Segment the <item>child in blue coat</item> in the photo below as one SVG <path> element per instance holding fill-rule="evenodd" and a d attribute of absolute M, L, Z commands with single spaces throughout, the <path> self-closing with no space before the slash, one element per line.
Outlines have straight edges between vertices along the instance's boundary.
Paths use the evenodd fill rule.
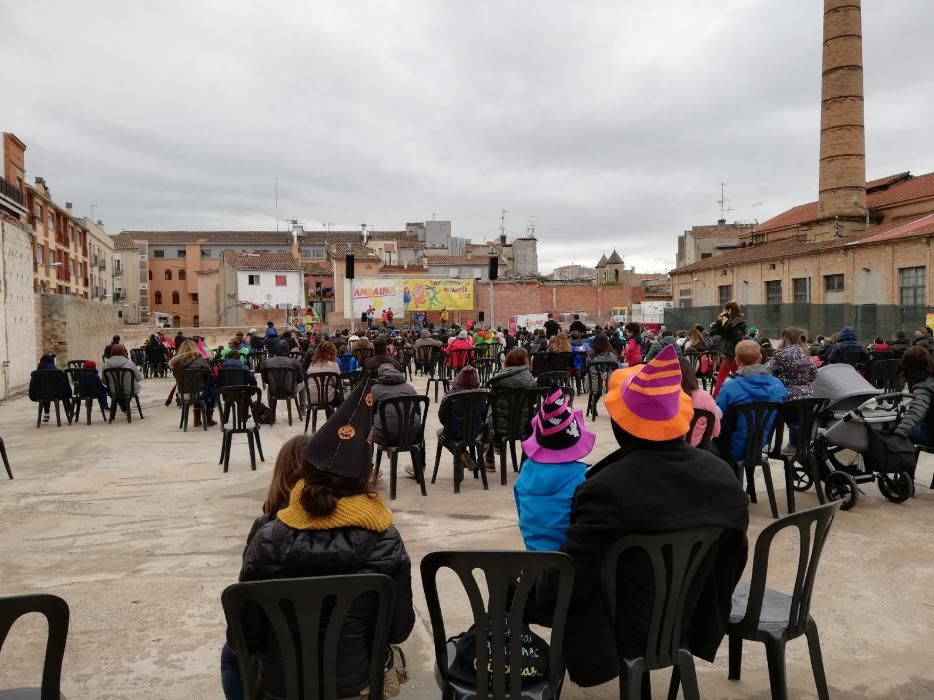
<path fill-rule="evenodd" d="M 571 408 L 570 403 L 560 388 L 556 388 L 543 403 L 538 413 L 532 419 L 532 434 L 522 445 L 528 458 L 524 461 L 514 488 L 519 526 L 527 549 L 533 551 L 557 551 L 564 541 L 569 522 L 574 493 L 578 485 L 584 481 L 587 465 L 579 461 L 593 450 L 595 434 L 587 429 L 582 412 Z"/>

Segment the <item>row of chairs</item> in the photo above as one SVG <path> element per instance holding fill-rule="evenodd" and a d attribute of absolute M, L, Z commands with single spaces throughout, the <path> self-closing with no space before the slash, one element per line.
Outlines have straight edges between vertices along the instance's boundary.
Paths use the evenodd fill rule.
<path fill-rule="evenodd" d="M 574 579 L 574 562 L 564 553 L 515 551 L 440 551 L 427 554 L 420 563 L 420 573 L 430 620 L 438 684 L 444 698 L 503 699 L 559 698 L 565 674 L 562 650 Z M 233 647 L 238 657 L 245 698 L 258 698 L 257 681 L 243 625 L 243 610 L 248 607 L 262 612 L 282 654 L 287 699 L 315 698 L 336 700 L 340 634 L 355 603 L 362 598 L 371 600 L 369 696 L 383 697 L 384 662 L 395 597 L 395 582 L 381 573 L 236 583 L 220 595 Z M 767 526 L 756 540 L 750 582 L 736 585 L 728 627 L 730 680 L 740 680 L 743 641 L 753 641 L 765 645 L 772 699 L 788 699 L 785 647 L 789 641 L 806 636 L 818 698 L 829 699 L 817 626 L 809 611 L 820 559 L 838 504 L 832 503 L 785 517 Z M 706 582 L 710 562 L 723 531 L 717 527 L 676 532 L 624 536 L 610 547 L 602 564 L 601 586 L 606 614 L 622 638 L 628 621 L 617 615 L 617 601 L 626 594 L 617 575 L 634 555 L 648 560 L 652 574 L 654 603 L 648 625 L 647 644 L 639 656 L 619 655 L 619 687 L 622 700 L 651 697 L 650 672 L 672 668 L 669 697 L 676 697 L 680 685 L 686 700 L 700 700 L 693 656 L 685 641 L 691 602 Z M 70 615 L 68 604 L 57 595 L 37 594 L 0 598 L 0 645 L 17 619 L 32 612 L 46 616 L 49 631 L 42 677 L 41 698 L 58 698 Z M 438 581 L 442 569 L 455 573 L 470 604 L 478 644 L 472 684 L 450 673 L 456 650 L 447 634 Z M 548 575 L 556 585 L 546 672 L 542 678 L 524 678 L 522 652 L 523 620 L 537 582 Z M 794 587 L 791 595 L 766 587 L 771 549 L 776 536 L 796 529 L 799 549 Z M 486 586 L 479 585 L 475 573 L 479 572 Z"/>
<path fill-rule="evenodd" d="M 37 428 L 41 427 L 43 411 L 43 404 L 53 404 L 55 409 L 57 426 L 61 427 L 61 412 L 63 407 L 68 426 L 79 419 L 82 405 L 86 408 L 86 424 L 91 425 L 92 402 L 97 401 L 97 397 L 88 391 L 89 383 L 87 379 L 95 374 L 94 370 L 82 368 L 70 367 L 66 370 L 52 369 L 34 370 L 31 378 L 32 394 L 38 404 L 37 413 Z M 132 422 L 132 402 L 135 402 L 140 419 L 144 418 L 139 401 L 135 375 L 130 368 L 106 368 L 100 376 L 108 392 L 110 401 L 110 411 L 109 418 L 104 414 L 105 421 L 112 423 L 119 408 L 127 417 L 128 422 Z M 71 400 L 63 398 L 65 386 L 70 388 Z"/>

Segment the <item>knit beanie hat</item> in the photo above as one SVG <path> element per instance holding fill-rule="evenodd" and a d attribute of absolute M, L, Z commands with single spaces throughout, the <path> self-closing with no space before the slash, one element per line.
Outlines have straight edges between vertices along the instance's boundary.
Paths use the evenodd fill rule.
<path fill-rule="evenodd" d="M 477 371 L 473 366 L 468 364 L 461 369 L 452 381 L 453 386 L 458 389 L 465 390 L 471 390 L 480 388 L 479 377 Z"/>

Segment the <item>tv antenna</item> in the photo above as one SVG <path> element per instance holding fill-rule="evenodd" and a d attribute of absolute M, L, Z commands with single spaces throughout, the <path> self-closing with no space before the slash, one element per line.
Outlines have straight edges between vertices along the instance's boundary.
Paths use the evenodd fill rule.
<path fill-rule="evenodd" d="M 759 208 L 765 203 L 762 201 L 757 201 L 753 202 L 751 206 L 753 207 L 755 213 L 754 218 L 755 223 L 758 224 L 758 212 Z"/>
<path fill-rule="evenodd" d="M 508 210 L 502 208 L 501 213 L 501 235 L 505 236 L 506 232 L 505 225 L 505 220 Z"/>
<path fill-rule="evenodd" d="M 725 196 L 725 183 L 721 181 L 720 185 L 721 189 L 721 198 L 717 202 L 720 206 L 720 219 L 725 219 L 725 213 L 730 211 L 734 211 L 734 209 L 725 205 L 730 201 Z"/>
<path fill-rule="evenodd" d="M 531 238 L 535 239 L 536 218 L 534 215 L 529 218 L 528 222 L 527 231 L 527 235 Z"/>
<path fill-rule="evenodd" d="M 367 239 L 366 231 L 368 224 L 364 222 L 360 224 L 360 226 L 363 237 L 363 242 L 365 246 Z"/>

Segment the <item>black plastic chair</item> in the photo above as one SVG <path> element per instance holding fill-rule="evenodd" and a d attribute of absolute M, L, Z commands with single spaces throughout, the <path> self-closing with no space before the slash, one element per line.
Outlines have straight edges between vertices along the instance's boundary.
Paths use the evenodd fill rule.
<path fill-rule="evenodd" d="M 65 700 L 60 691 L 62 665 L 68 633 L 70 616 L 68 604 L 61 598 L 50 594 L 29 594 L 0 597 L 0 649 L 12 627 L 20 617 L 33 613 L 39 613 L 45 617 L 48 625 L 48 634 L 42 672 L 41 688 L 0 689 L 0 697 L 12 700 L 26 700 L 30 698 L 37 700 Z"/>
<path fill-rule="evenodd" d="M 425 396 L 429 394 L 432 384 L 434 384 L 434 401 L 438 402 L 439 385 L 446 393 L 449 382 L 449 371 L 444 354 L 441 348 L 432 346 L 421 346 L 417 352 L 417 358 L 421 361 L 423 375 L 427 374 L 426 389 Z"/>
<path fill-rule="evenodd" d="M 67 368 L 72 369 L 77 369 L 84 368 L 86 360 L 70 360 L 67 364 Z"/>
<path fill-rule="evenodd" d="M 481 463 L 483 455 L 483 436 L 485 421 L 489 408 L 489 392 L 483 388 L 450 394 L 443 399 L 452 417 L 460 422 L 462 428 L 460 436 L 445 436 L 444 440 L 438 440 L 431 484 L 436 483 L 442 451 L 445 447 L 454 454 L 454 493 L 459 494 L 461 483 L 464 479 L 464 464 L 458 457 L 462 453 L 468 453 L 472 456 L 475 466 L 474 477 L 481 476 L 484 491 L 489 489 L 486 472 Z"/>
<path fill-rule="evenodd" d="M 360 368 L 362 368 L 367 360 L 374 356 L 375 352 L 374 348 L 370 347 L 364 347 L 360 348 L 355 348 L 352 353 L 352 354 L 357 361 Z"/>
<path fill-rule="evenodd" d="M 729 639 L 729 679 L 740 680 L 743 640 L 761 642 L 766 646 L 772 700 L 788 700 L 785 661 L 785 643 L 803 635 L 807 637 L 811 662 L 819 700 L 828 700 L 829 696 L 817 627 L 809 611 L 818 566 L 825 542 L 840 502 L 838 501 L 786 516 L 764 528 L 756 541 L 750 584 L 739 582 L 733 594 L 730 621 L 727 632 Z M 771 544 L 777 533 L 789 528 L 797 528 L 800 541 L 798 563 L 793 592 L 790 596 L 766 587 Z"/>
<path fill-rule="evenodd" d="M 383 698 L 384 664 L 397 587 L 390 577 L 380 574 L 347 575 L 259 581 L 233 584 L 223 591 L 221 599 L 228 627 L 228 638 L 239 660 L 250 659 L 250 652 L 243 624 L 243 614 L 261 614 L 265 619 L 268 636 L 274 637 L 282 658 L 286 700 L 338 700 L 337 674 L 339 643 L 344 625 L 359 625 L 362 611 L 370 611 L 371 622 L 366 637 L 370 646 L 369 681 L 369 698 Z M 245 700 L 258 700 L 257 677 L 250 663 L 240 662 L 240 672 Z"/>
<path fill-rule="evenodd" d="M 528 438 L 531 433 L 530 422 L 542 397 L 542 390 L 537 388 L 510 389 L 493 392 L 490 397 L 492 411 L 493 427 L 492 444 L 500 448 L 500 465 L 501 485 L 507 485 L 506 457 L 506 448 L 509 447 L 514 472 L 518 472 L 520 463 L 517 459 L 516 444 Z M 500 431 L 500 425 L 506 425 L 506 431 Z M 523 451 L 522 462 L 526 458 Z"/>
<path fill-rule="evenodd" d="M 481 386 L 486 386 L 493 375 L 500 367 L 498 358 L 478 358 L 475 362 L 475 366 Z"/>
<path fill-rule="evenodd" d="M 292 401 L 296 404 L 296 409 L 300 411 L 300 406 L 297 391 L 297 387 L 301 380 L 295 368 L 289 367 L 271 367 L 267 366 L 261 371 L 266 383 L 267 398 L 274 417 L 276 413 L 276 408 L 278 400 L 284 400 L 287 408 L 288 426 L 292 426 Z"/>
<path fill-rule="evenodd" d="M 254 447 L 259 452 L 260 460 L 265 462 L 260 437 L 260 426 L 254 419 L 250 418 L 250 407 L 253 400 L 261 398 L 262 392 L 258 387 L 248 386 L 236 386 L 234 387 L 224 387 L 219 390 L 222 408 L 221 422 L 222 432 L 222 445 L 221 454 L 218 464 L 223 463 L 225 474 L 228 470 L 233 436 L 237 434 L 246 434 L 248 442 L 252 470 L 256 471 L 256 463 Z"/>
<path fill-rule="evenodd" d="M 61 428 L 61 406 L 63 402 L 68 425 L 72 424 L 71 405 L 71 390 L 66 373 L 59 369 L 42 369 L 31 372 L 30 393 L 30 398 L 38 403 L 37 424 L 38 429 L 41 425 L 43 410 L 43 404 L 49 404 L 54 403 L 57 426 Z"/>
<path fill-rule="evenodd" d="M 700 528 L 677 532 L 623 536 L 611 546 L 604 559 L 601 574 L 601 583 L 608 614 L 615 629 L 622 631 L 628 622 L 625 616 L 617 617 L 618 602 L 629 600 L 633 592 L 617 587 L 617 573 L 627 568 L 627 559 L 624 555 L 635 550 L 648 558 L 654 582 L 652 613 L 648 625 L 645 650 L 641 656 L 628 658 L 621 654 L 619 682 L 621 700 L 635 700 L 640 697 L 651 698 L 649 671 L 673 667 L 669 698 L 676 698 L 679 681 L 683 688 L 685 700 L 700 700 L 692 652 L 683 646 L 691 620 L 684 618 L 692 612 L 688 607 L 697 597 L 706 580 L 698 578 L 707 555 L 724 531 L 720 528 Z M 704 571 L 709 576 L 709 566 Z"/>
<path fill-rule="evenodd" d="M 901 360 L 893 359 L 881 359 L 879 360 L 874 360 L 870 366 L 870 381 L 872 385 L 886 393 L 894 393 L 899 390 L 898 383 L 898 373 L 901 366 Z"/>
<path fill-rule="evenodd" d="M 5 446 L 4 442 L 2 438 L 0 438 L 0 459 L 1 457 L 7 474 L 9 479 L 12 481 L 13 477 Z"/>
<path fill-rule="evenodd" d="M 362 370 L 353 370 L 355 371 L 341 372 L 340 375 L 341 383 L 343 388 L 347 391 L 351 391 L 360 383 L 369 380 L 369 373 Z"/>
<path fill-rule="evenodd" d="M 308 395 L 308 407 L 305 418 L 305 432 L 308 432 L 309 422 L 314 433 L 317 428 L 318 411 L 324 411 L 326 419 L 335 411 L 328 398 L 328 389 L 330 388 L 335 396 L 342 394 L 342 374 L 330 372 L 314 372 L 306 375 L 306 384 Z"/>
<path fill-rule="evenodd" d="M 166 353 L 166 349 L 160 345 L 147 345 L 144 350 L 145 358 L 145 362 L 143 368 L 144 377 L 165 377 L 168 371 L 168 367 Z"/>
<path fill-rule="evenodd" d="M 70 367 L 71 368 L 64 370 L 70 381 L 72 389 L 72 417 L 75 424 L 79 421 L 82 403 L 86 410 L 86 425 L 91 425 L 92 406 L 99 398 L 88 393 L 88 378 L 97 375 L 96 371 L 91 369 Z M 107 422 L 107 414 L 102 406 L 100 408 L 104 422 Z"/>
<path fill-rule="evenodd" d="M 136 387 L 136 378 L 133 370 L 126 368 L 106 368 L 103 372 L 102 378 L 111 398 L 109 423 L 113 422 L 118 407 L 126 413 L 128 423 L 132 422 L 132 405 L 131 401 L 135 400 L 140 419 L 144 419 Z"/>
<path fill-rule="evenodd" d="M 745 471 L 747 486 L 747 491 L 753 504 L 757 502 L 754 479 L 755 467 L 761 467 L 773 518 L 778 518 L 777 502 L 769 464 L 769 456 L 779 457 L 783 432 L 784 404 L 774 402 L 754 402 L 731 406 L 721 421 L 721 433 L 717 440 L 718 448 L 723 459 L 732 467 L 741 483 Z M 731 456 L 732 434 L 741 426 L 745 426 L 746 432 L 745 453 L 742 459 L 736 460 Z"/>
<path fill-rule="evenodd" d="M 556 370 L 543 372 L 536 377 L 536 381 L 539 387 L 545 388 L 549 388 L 557 386 L 567 387 L 571 387 L 570 373 L 567 371 L 560 371 Z"/>
<path fill-rule="evenodd" d="M 529 353 L 530 359 L 530 370 L 533 375 L 537 377 L 540 374 L 548 370 L 549 366 L 549 361 L 548 357 L 550 353 L 543 351 L 539 351 Z"/>
<path fill-rule="evenodd" d="M 574 579 L 573 561 L 566 554 L 554 552 L 499 551 L 437 551 L 426 554 L 420 565 L 422 582 L 432 628 L 438 682 L 444 699 L 501 700 L 527 698 L 559 698 L 565 672 L 562 652 L 566 618 Z M 450 678 L 449 669 L 455 658 L 454 642 L 448 642 L 438 590 L 437 573 L 442 568 L 450 569 L 457 575 L 467 594 L 471 609 L 476 637 L 476 673 L 472 687 L 461 687 Z M 557 582 L 557 592 L 553 615 L 546 680 L 523 683 L 521 644 L 524 614 L 529 597 L 534 597 L 535 583 L 545 574 L 554 575 Z M 473 573 L 482 570 L 488 594 L 485 600 Z"/>
<path fill-rule="evenodd" d="M 589 395 L 586 415 L 591 416 L 592 422 L 596 420 L 598 413 L 599 400 L 607 391 L 609 378 L 611 374 L 619 368 L 618 363 L 612 362 L 600 361 L 598 362 L 590 362 L 585 365 L 585 373 Z"/>
<path fill-rule="evenodd" d="M 690 442 L 696 427 L 700 420 L 705 420 L 704 431 L 701 440 L 696 447 L 706 450 L 710 448 L 712 440 L 712 435 L 715 425 L 716 416 L 711 412 L 703 409 L 694 408 L 694 413 L 686 438 Z"/>
<path fill-rule="evenodd" d="M 387 418 L 392 415 L 395 420 L 391 421 L 399 428 L 395 435 L 385 435 L 381 441 L 373 441 L 376 448 L 376 471 L 379 471 L 383 451 L 388 452 L 390 463 L 390 500 L 396 499 L 397 465 L 399 451 L 407 451 L 411 456 L 415 473 L 423 496 L 427 496 L 424 471 L 426 462 L 425 425 L 428 415 L 429 400 L 427 396 L 414 395 L 390 397 L 380 400 L 375 407 L 384 431 L 389 422 Z"/>
<path fill-rule="evenodd" d="M 459 349 L 450 350 L 445 359 L 445 364 L 447 365 L 449 378 L 453 378 L 460 370 L 467 365 L 473 365 L 476 360 L 476 350 L 473 348 L 457 348 Z"/>
<path fill-rule="evenodd" d="M 824 504 L 825 500 L 821 481 L 819 461 L 814 453 L 813 444 L 817 436 L 819 424 L 818 417 L 828 404 L 828 400 L 819 398 L 793 400 L 784 404 L 784 421 L 786 426 L 797 425 L 798 435 L 796 449 L 793 455 L 780 454 L 784 465 L 788 514 L 795 513 L 795 491 L 804 492 L 814 485 L 820 503 Z"/>
<path fill-rule="evenodd" d="M 232 367 L 227 368 L 220 368 L 218 372 L 216 384 L 218 388 L 224 387 L 245 386 L 255 386 L 248 380 L 252 374 L 251 370 L 247 367 L 242 368 Z"/>
<path fill-rule="evenodd" d="M 864 372 L 870 355 L 865 350 L 853 351 L 842 350 L 840 354 L 843 356 L 843 362 L 852 366 L 860 372 Z"/>
<path fill-rule="evenodd" d="M 176 375 L 177 390 L 176 395 L 180 402 L 181 410 L 179 428 L 183 428 L 183 432 L 187 432 L 189 414 L 192 407 L 200 408 L 202 412 L 202 427 L 205 432 L 208 427 L 208 404 L 203 395 L 213 377 L 212 373 L 205 368 L 184 369 Z"/>

